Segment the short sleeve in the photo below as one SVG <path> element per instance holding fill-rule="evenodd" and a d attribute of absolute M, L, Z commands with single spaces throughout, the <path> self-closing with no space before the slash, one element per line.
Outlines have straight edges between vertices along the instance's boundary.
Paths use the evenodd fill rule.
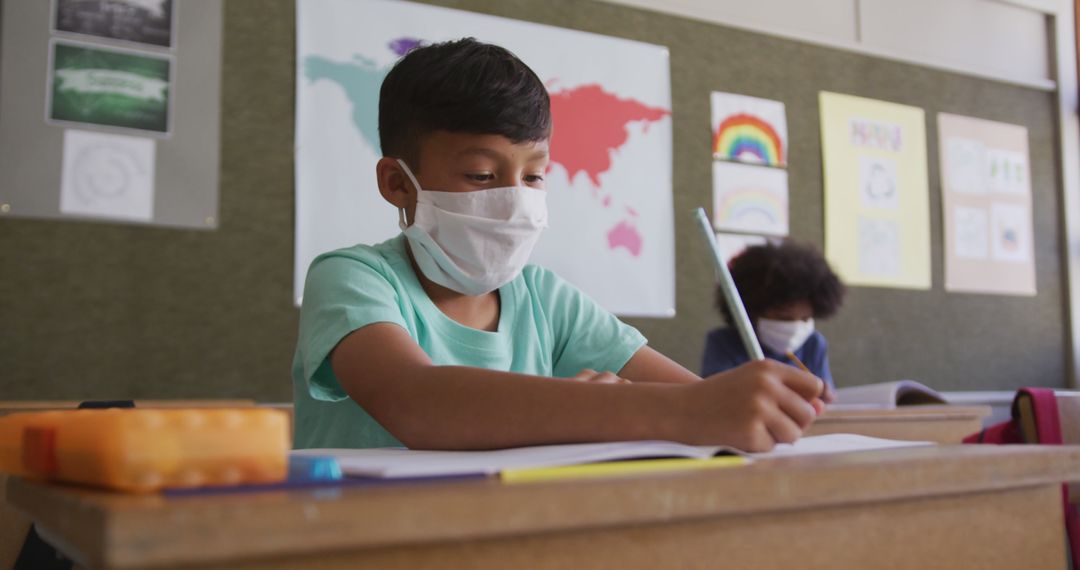
<path fill-rule="evenodd" d="M 622 322 L 578 289 L 549 270 L 530 265 L 527 269 L 527 278 L 539 293 L 550 321 L 553 339 L 553 375 L 557 377 L 570 377 L 585 369 L 619 372 L 635 353 L 647 343 L 646 339 L 637 329 Z"/>
<path fill-rule="evenodd" d="M 297 355 L 310 394 L 315 400 L 340 401 L 348 397 L 335 376 L 327 358 L 335 346 L 351 332 L 373 323 L 388 322 L 407 328 L 400 306 L 398 293 L 391 282 L 392 270 L 377 254 L 354 256 L 331 253 L 318 258 L 313 262 L 307 274 L 301 311 Z"/>
<path fill-rule="evenodd" d="M 707 335 L 706 340 L 701 373 L 702 378 L 737 367 L 748 360 L 746 353 L 737 334 L 727 328 L 721 328 L 712 331 Z"/>

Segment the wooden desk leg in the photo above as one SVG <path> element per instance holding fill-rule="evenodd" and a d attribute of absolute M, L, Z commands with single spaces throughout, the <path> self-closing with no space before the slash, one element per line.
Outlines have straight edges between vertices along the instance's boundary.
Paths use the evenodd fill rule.
<path fill-rule="evenodd" d="M 210 568 L 249 569 L 316 568 L 323 570 L 378 568 L 383 570 L 440 568 L 463 569 L 588 568 L 592 569 L 661 568 L 733 568 L 822 570 L 849 569 L 1000 568 L 1063 569 L 1066 561 L 1060 486 L 1046 486 L 912 500 L 695 520 L 684 522 L 591 530 L 469 542 L 374 549 L 354 552 L 326 553 L 303 557 L 224 562 Z"/>

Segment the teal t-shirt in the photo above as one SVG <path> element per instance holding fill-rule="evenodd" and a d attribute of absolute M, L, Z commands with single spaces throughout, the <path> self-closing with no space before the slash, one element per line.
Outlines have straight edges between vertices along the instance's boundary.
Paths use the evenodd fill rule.
<path fill-rule="evenodd" d="M 544 376 L 571 377 L 583 369 L 618 372 L 647 341 L 636 329 L 623 323 L 555 273 L 534 265 L 526 266 L 520 275 L 499 289 L 501 313 L 496 333 L 463 326 L 441 312 L 424 291 L 408 259 L 405 236 L 401 235 L 374 246 L 359 245 L 326 253 L 314 260 L 307 274 L 300 318 L 299 337 L 292 368 L 295 407 L 294 448 L 365 448 L 403 445 L 347 395 L 335 376 L 328 357 L 333 348 L 352 331 L 377 322 L 395 323 L 405 329 L 436 365 L 458 365 Z"/>

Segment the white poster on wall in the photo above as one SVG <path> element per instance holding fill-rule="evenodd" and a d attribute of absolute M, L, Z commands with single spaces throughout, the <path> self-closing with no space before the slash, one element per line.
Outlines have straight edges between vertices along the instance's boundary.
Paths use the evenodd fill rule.
<path fill-rule="evenodd" d="M 788 139 L 785 106 L 783 102 L 730 93 L 711 92 L 712 151 L 714 159 L 783 168 L 787 166 L 788 159 L 787 155 Z"/>
<path fill-rule="evenodd" d="M 749 165 L 733 162 L 713 161 L 713 222 L 716 229 L 722 231 L 785 236 L 789 233 L 788 196 L 788 178 L 786 170 Z"/>
<path fill-rule="evenodd" d="M 771 243 L 778 246 L 781 242 L 781 238 L 769 238 L 762 236 L 739 234 L 731 234 L 717 233 L 716 236 L 718 248 L 725 263 L 729 263 L 736 257 L 741 254 L 749 247 L 765 245 Z"/>
<path fill-rule="evenodd" d="M 945 249 L 945 290 L 953 292 L 1032 296 L 1037 293 L 1031 187 L 1029 167 L 1028 133 L 1026 127 L 966 116 L 940 113 L 938 119 Z"/>
<path fill-rule="evenodd" d="M 300 300 L 307 266 L 321 252 L 362 243 L 376 243 L 397 235 L 398 212 L 377 193 L 374 170 L 380 154 L 377 129 L 378 92 L 384 75 L 405 52 L 419 45 L 471 36 L 510 49 L 537 73 L 550 90 L 554 127 L 550 171 L 546 177 L 550 222 L 531 260 L 555 271 L 615 313 L 628 316 L 674 316 L 674 243 L 672 201 L 672 130 L 668 51 L 665 47 L 468 12 L 388 0 L 300 0 L 297 7 L 297 69 L 295 293 Z"/>
<path fill-rule="evenodd" d="M 103 219 L 149 221 L 153 218 L 155 163 L 155 140 L 150 138 L 76 130 L 64 130 L 63 165 L 61 176 L 60 209 L 62 213 Z"/>

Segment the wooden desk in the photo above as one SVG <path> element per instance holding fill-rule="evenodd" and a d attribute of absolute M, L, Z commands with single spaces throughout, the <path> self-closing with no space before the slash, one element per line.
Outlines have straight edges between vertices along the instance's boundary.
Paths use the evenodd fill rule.
<path fill-rule="evenodd" d="M 852 433 L 869 436 L 912 441 L 930 441 L 942 444 L 959 444 L 965 436 L 981 431 L 983 419 L 992 412 L 989 406 L 922 405 L 901 407 L 894 409 L 845 410 L 828 410 L 811 426 L 805 435 L 821 435 L 833 433 Z"/>
<path fill-rule="evenodd" d="M 320 570 L 446 568 L 770 568 L 802 570 L 848 568 L 1065 568 L 1060 481 L 1080 477 L 1080 447 L 956 446 L 766 460 L 743 467 L 616 479 L 509 485 L 490 480 L 173 499 L 156 496 L 126 496 L 44 485 L 14 478 L 9 481 L 8 501 L 38 523 L 43 535 L 77 561 L 94 568 L 316 568 Z"/>

